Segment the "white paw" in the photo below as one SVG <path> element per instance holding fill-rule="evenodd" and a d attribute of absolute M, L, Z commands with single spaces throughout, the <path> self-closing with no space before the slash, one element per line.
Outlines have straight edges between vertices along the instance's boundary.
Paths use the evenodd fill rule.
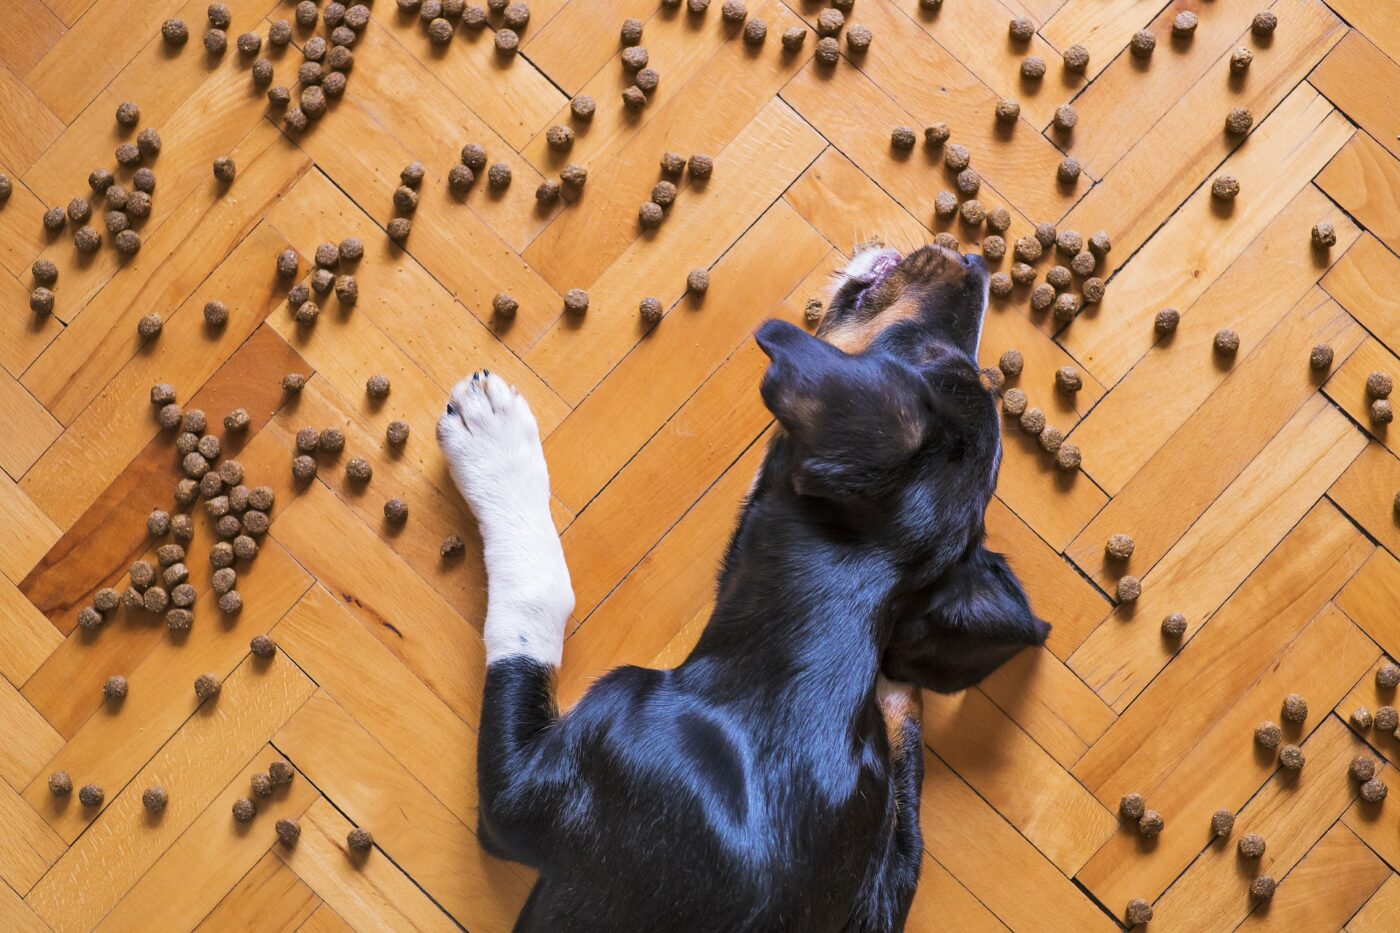
<path fill-rule="evenodd" d="M 492 525 L 519 515 L 522 510 L 548 509 L 549 484 L 537 426 L 526 400 L 498 375 L 481 370 L 454 386 L 445 412 L 438 421 L 437 436 L 455 483 L 483 527 L 483 536 L 493 532 Z"/>

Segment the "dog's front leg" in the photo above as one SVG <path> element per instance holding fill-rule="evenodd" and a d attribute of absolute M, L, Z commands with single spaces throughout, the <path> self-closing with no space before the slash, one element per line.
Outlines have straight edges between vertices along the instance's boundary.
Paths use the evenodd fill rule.
<path fill-rule="evenodd" d="M 575 605 L 569 575 L 549 508 L 549 482 L 537 426 L 526 401 L 500 377 L 482 371 L 456 385 L 436 431 L 455 483 L 477 517 L 483 543 L 488 592 L 484 637 L 487 660 L 487 676 L 478 741 L 478 774 L 482 841 L 499 854 L 538 866 L 550 848 L 548 841 L 557 820 L 557 791 L 567 769 L 554 694 L 554 676 L 561 661 L 565 624 Z"/>

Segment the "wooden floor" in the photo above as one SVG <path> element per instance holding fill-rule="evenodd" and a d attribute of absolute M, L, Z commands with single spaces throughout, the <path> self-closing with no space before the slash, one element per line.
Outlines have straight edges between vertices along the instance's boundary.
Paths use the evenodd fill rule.
<path fill-rule="evenodd" d="M 0 218 L 0 929 L 508 929 L 532 878 L 476 847 L 474 753 L 483 671 L 484 579 L 475 529 L 432 439 L 447 387 L 479 366 L 503 373 L 527 395 L 540 422 L 578 602 L 560 685 L 568 702 L 611 665 L 677 663 L 707 619 L 716 564 L 770 427 L 756 388 L 765 362 L 749 334 L 767 316 L 799 320 L 856 242 L 875 235 L 906 249 L 946 229 L 974 250 L 978 231 L 934 219 L 934 195 L 953 187 L 936 151 L 891 152 L 890 130 L 946 122 L 982 177 L 981 202 L 1010 211 L 1009 244 L 1040 222 L 1111 236 L 1106 297 L 1066 327 L 1030 307 L 1028 287 L 993 301 L 982 346 L 986 366 L 1014 347 L 1026 358 L 1016 385 L 1082 450 L 1083 471 L 1069 476 L 1008 418 L 1000 483 L 987 523 L 1055 631 L 1048 644 L 962 696 L 926 698 L 923 874 L 911 930 L 1110 930 L 1141 897 L 1164 929 L 1395 930 L 1400 923 L 1398 802 L 1363 804 L 1346 766 L 1359 752 L 1400 763 L 1400 741 L 1348 725 L 1351 710 L 1396 702 L 1373 678 L 1386 655 L 1400 656 L 1400 433 L 1371 424 L 1364 382 L 1377 369 L 1400 377 L 1400 19 L 1384 0 L 947 0 L 935 14 L 915 0 L 857 0 L 849 21 L 870 27 L 873 44 L 826 69 L 778 41 L 788 27 L 816 24 L 817 4 L 750 0 L 769 37 L 753 49 L 713 6 L 700 17 L 647 0 L 535 0 L 516 59 L 497 58 L 490 28 L 433 47 L 416 17 L 380 0 L 356 45 L 346 95 L 305 135 L 286 135 L 231 39 L 294 14 L 279 0 L 231 0 L 230 51 L 206 56 L 204 0 L 5 0 L 0 41 L 0 166 L 15 186 Z M 163 541 L 146 536 L 149 510 L 171 507 L 180 462 L 147 397 L 166 381 L 277 502 L 256 560 L 238 563 L 242 614 L 222 618 L 209 585 L 213 520 L 196 506 L 188 566 L 199 596 L 189 634 L 172 637 L 158 616 L 118 608 L 95 633 L 76 628 L 77 613 Z M 87 193 L 86 175 L 135 134 L 112 119 L 125 99 L 164 140 L 139 256 L 78 255 L 68 233 L 46 236 L 40 214 Z M 365 241 L 354 310 L 329 297 L 314 328 L 297 327 L 273 262 L 348 237 Z M 685 183 L 659 230 L 636 229 L 664 150 L 714 155 L 713 179 Z M 636 15 L 661 84 L 639 115 L 625 113 L 618 28 Z M 1307 755 L 1302 774 L 1287 773 L 1251 737 L 1291 691 L 1307 698 L 1310 716 L 1284 735 Z M 507 191 L 450 195 L 445 176 L 469 141 L 514 173 Z M 347 442 L 309 484 L 292 480 L 297 429 L 340 427 Z M 416 158 L 427 168 L 406 249 L 386 238 L 400 168 Z M 231 806 L 279 756 L 297 770 L 247 825 L 234 824 Z M 533 191 L 569 159 L 590 170 L 581 195 L 538 208 Z M 1218 808 L 1269 843 L 1258 863 L 1208 833 Z M 1124 793 L 1141 793 L 1167 826 L 1152 843 L 1116 815 Z M 36 257 L 60 268 L 52 317 L 27 310 Z M 105 789 L 101 808 L 49 795 L 49 774 Z M 1128 564 L 1105 563 L 1104 541 L 1117 532 L 1136 538 Z M 276 83 L 294 84 L 300 52 L 272 49 Z M 190 24 L 190 44 L 168 50 L 159 26 L 174 15 Z M 544 139 L 553 123 L 573 124 L 578 140 L 562 157 Z M 570 121 L 569 98 L 585 92 L 599 101 L 592 123 Z M 201 705 L 191 683 L 206 671 L 224 679 L 221 695 Z M 1240 197 L 1224 207 L 1209 190 L 1221 172 L 1239 179 Z M 1078 42 L 1090 52 L 1084 75 L 1066 73 L 1060 52 Z M 1071 135 L 1049 128 L 1056 107 L 1071 100 L 1080 118 Z M 1271 39 L 1251 36 L 1251 17 L 1268 5 L 1280 24 Z M 1024 45 L 1007 39 L 1009 17 L 1028 15 L 1039 31 Z M 1141 578 L 1141 599 L 1115 608 L 1118 575 Z M 1258 872 L 1281 882 L 1267 908 L 1247 892 Z M 1213 335 L 1228 326 L 1241 338 L 1232 360 L 1212 353 Z M 1076 396 L 1055 390 L 1054 371 L 1073 364 L 1083 377 Z M 211 179 L 211 160 L 227 153 L 239 169 L 230 187 Z M 270 662 L 251 657 L 248 640 L 266 632 L 281 648 Z M 376 848 L 357 856 L 345 844 L 352 825 L 371 830 Z M 201 308 L 216 299 L 231 309 L 223 329 L 206 329 Z M 1247 138 L 1222 129 L 1232 107 L 1255 115 Z M 129 680 L 125 701 L 104 704 L 101 684 L 113 674 Z M 1336 351 L 1329 373 L 1309 369 L 1309 349 L 1324 342 Z M 498 291 L 521 305 L 509 327 L 491 318 Z M 1150 61 L 1125 48 L 1139 28 L 1158 36 Z M 1020 101 L 1019 122 L 998 127 L 993 110 L 1001 97 Z M 381 506 L 395 496 L 411 507 L 406 525 L 386 524 Z M 240 406 L 252 416 L 246 435 L 223 431 L 222 416 Z M 563 293 L 590 292 L 585 319 L 564 316 Z M 351 455 L 374 465 L 368 486 L 344 480 Z M 1179 331 L 1156 340 L 1154 315 L 1180 308 Z M 1170 36 L 1179 9 L 1199 14 L 1193 39 Z M 364 383 L 375 372 L 391 377 L 390 397 L 372 403 Z M 1038 84 L 1017 77 L 1026 54 L 1050 63 Z M 688 270 L 710 269 L 704 300 L 685 294 Z M 1241 45 L 1255 54 L 1247 75 L 1231 77 L 1228 58 Z M 1083 164 L 1077 184 L 1055 182 L 1066 152 Z M 637 317 L 647 295 L 667 310 L 653 330 Z M 1180 644 L 1158 630 L 1172 611 L 1188 619 Z M 167 789 L 163 815 L 144 813 L 143 790 Z M 279 818 L 301 821 L 294 848 L 276 841 Z M 383 440 L 392 419 L 412 426 L 401 450 Z M 1308 231 L 1327 221 L 1337 244 L 1316 251 Z M 138 338 L 138 318 L 163 315 L 158 339 Z M 449 534 L 467 540 L 464 558 L 439 556 Z M 295 396 L 280 386 L 291 371 L 310 377 Z"/>

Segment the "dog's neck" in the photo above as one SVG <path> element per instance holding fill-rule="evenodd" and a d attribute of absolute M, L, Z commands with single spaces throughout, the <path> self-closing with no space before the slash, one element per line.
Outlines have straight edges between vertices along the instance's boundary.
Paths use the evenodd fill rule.
<path fill-rule="evenodd" d="M 889 555 L 846 532 L 821 505 L 797 496 L 788 482 L 780 464 L 785 453 L 779 441 L 770 452 L 741 515 L 722 570 L 715 609 L 690 659 L 697 664 L 721 663 L 756 691 L 850 709 L 868 699 L 878 671 L 882 641 L 882 614 L 898 581 L 897 569 Z"/>

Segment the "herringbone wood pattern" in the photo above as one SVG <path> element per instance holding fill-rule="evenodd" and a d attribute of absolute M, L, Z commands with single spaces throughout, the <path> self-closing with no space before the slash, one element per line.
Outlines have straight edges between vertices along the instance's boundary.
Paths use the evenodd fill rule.
<path fill-rule="evenodd" d="M 1016 385 L 1083 451 L 1083 472 L 1066 475 L 1008 418 L 1003 470 L 987 524 L 1055 631 L 1049 643 L 962 696 L 926 698 L 925 862 L 911 929 L 1110 930 L 1134 897 L 1154 903 L 1157 927 L 1389 930 L 1400 924 L 1400 845 L 1394 806 L 1362 804 L 1345 766 L 1368 747 L 1387 767 L 1400 752 L 1394 737 L 1349 726 L 1350 711 L 1393 703 L 1372 675 L 1400 646 L 1397 432 L 1372 424 L 1363 382 L 1375 369 L 1400 375 L 1400 136 L 1400 20 L 1388 0 L 949 0 L 857 0 L 848 20 L 871 28 L 874 44 L 827 69 L 779 44 L 784 29 L 816 26 L 818 3 L 751 0 L 769 38 L 751 48 L 715 6 L 701 17 L 648 0 L 534 0 L 517 58 L 496 57 L 491 25 L 434 47 L 416 15 L 379 0 L 356 43 L 347 91 L 306 134 L 286 133 L 237 52 L 206 56 L 204 0 L 4 0 L 0 42 L 0 168 L 15 184 L 0 214 L 0 920 L 3 929 L 507 929 L 531 882 L 526 870 L 487 858 L 475 844 L 474 727 L 481 700 L 484 581 L 474 529 L 431 438 L 447 387 L 471 368 L 499 370 L 527 394 L 541 424 L 578 603 L 560 680 L 566 703 L 611 665 L 676 663 L 707 618 L 716 563 L 769 431 L 751 329 L 769 315 L 796 320 L 857 242 L 873 235 L 907 248 L 948 230 L 974 250 L 979 231 L 934 218 L 934 194 L 953 186 L 935 151 L 891 152 L 891 128 L 946 122 L 982 177 L 981 202 L 1010 211 L 1009 244 L 1040 222 L 1111 235 L 1106 297 L 1067 326 L 1030 307 L 1027 287 L 993 301 L 982 346 L 987 366 L 1013 346 L 1026 358 Z M 222 619 L 209 586 L 213 522 L 197 507 L 189 563 L 199 596 L 190 633 L 172 638 L 157 617 L 118 609 L 95 634 L 75 628 L 76 612 L 153 548 L 144 517 L 170 504 L 179 462 L 146 397 L 154 382 L 171 382 L 277 504 L 256 560 L 239 564 L 242 614 Z M 68 235 L 46 236 L 39 215 L 86 192 L 86 176 L 132 136 L 112 119 L 127 99 L 164 138 L 140 255 L 78 255 Z M 353 311 L 330 298 L 312 329 L 294 322 L 273 257 L 356 235 L 366 243 Z M 640 233 L 635 220 L 666 150 L 715 156 L 712 180 L 685 183 L 661 228 Z M 1302 774 L 1287 774 L 1250 737 L 1290 691 L 1306 696 L 1312 714 L 1286 736 L 1307 754 Z M 636 16 L 661 84 L 640 114 L 624 111 L 618 27 Z M 445 177 L 468 141 L 513 170 L 508 190 L 452 196 Z M 304 425 L 341 427 L 347 447 L 305 485 L 290 477 L 296 430 Z M 406 248 L 386 239 L 398 170 L 415 158 L 427 168 Z M 241 828 L 229 808 L 277 755 L 299 775 Z M 1269 844 L 1257 865 L 1209 838 L 1209 814 L 1224 807 Z M 294 15 L 280 0 L 231 0 L 231 38 Z M 1123 793 L 1141 792 L 1167 823 L 1150 845 L 1116 817 Z M 544 141 L 580 92 L 599 101 L 566 157 Z M 29 313 L 30 263 L 45 256 L 61 269 L 52 316 Z M 538 207 L 532 192 L 571 159 L 590 170 L 583 192 Z M 100 809 L 50 797 L 46 777 L 58 769 L 106 789 Z M 292 48 L 270 51 L 277 82 L 293 85 L 308 29 L 294 29 Z M 1121 531 L 1137 540 L 1128 566 L 1105 563 L 1104 540 Z M 225 678 L 221 696 L 201 706 L 190 686 L 203 671 Z M 1282 882 L 1271 905 L 1252 902 L 1247 885 L 1261 871 Z M 189 45 L 167 49 L 159 25 L 174 15 L 191 25 Z M 1225 208 L 1209 192 L 1217 173 L 1236 175 L 1243 193 Z M 376 850 L 352 859 L 344 841 L 353 824 L 373 831 Z M 375 466 L 367 487 L 343 479 L 343 460 L 360 454 Z M 1256 118 L 1248 137 L 1224 133 L 1224 115 L 1242 105 Z M 211 159 L 229 153 L 239 170 L 227 189 L 210 178 Z M 103 704 L 101 682 L 118 673 L 131 685 L 122 705 Z M 1179 331 L 1158 340 L 1152 320 L 1167 305 L 1182 311 Z M 1227 326 L 1241 337 L 1233 360 L 1212 354 L 1213 334 Z M 1064 72 L 1059 54 L 1074 43 L 1090 52 L 1084 75 Z M 1251 35 L 1250 19 L 1267 4 L 1280 24 L 1269 40 Z M 1144 582 L 1135 606 L 1110 598 L 1125 571 Z M 362 388 L 372 372 L 391 376 L 392 395 L 375 405 Z M 143 812 L 141 793 L 158 784 L 171 796 L 160 818 Z M 213 298 L 228 303 L 228 325 L 207 330 L 200 309 Z M 1071 134 L 1050 127 L 1055 107 L 1072 100 L 1080 120 Z M 582 323 L 561 312 L 569 288 L 592 295 Z M 652 295 L 667 311 L 654 329 L 639 323 L 638 300 Z M 136 320 L 154 310 L 166 319 L 158 340 L 138 339 Z M 224 433 L 222 415 L 239 406 L 252 415 L 246 435 Z M 1159 40 L 1149 61 L 1126 51 L 1140 28 Z M 1249 73 L 1231 78 L 1228 57 L 1240 45 L 1255 53 Z M 491 316 L 498 291 L 521 303 L 508 326 Z M 247 644 L 270 632 L 281 653 L 259 663 Z M 276 843 L 274 821 L 300 819 L 296 847 Z M 1054 180 L 1065 152 L 1084 166 L 1076 185 Z M 1018 77 L 1026 54 L 1050 63 L 1042 82 Z M 1078 366 L 1079 393 L 1057 392 L 1054 371 Z M 998 98 L 1021 102 L 1014 127 L 994 122 Z M 1179 644 L 1158 631 L 1171 611 L 1189 621 Z M 388 497 L 410 504 L 406 526 L 382 520 Z M 1180 10 L 1200 16 L 1192 39 L 1171 37 Z M 1017 14 L 1038 26 L 1027 44 L 1006 38 Z M 703 301 L 685 291 L 693 267 L 712 275 Z M 1335 348 L 1329 373 L 1307 366 L 1316 343 Z M 1336 246 L 1315 251 L 1308 230 L 1333 223 Z M 413 429 L 401 451 L 383 439 L 398 417 Z M 439 558 L 447 534 L 467 540 L 464 559 Z M 281 391 L 286 372 L 310 375 L 299 395 Z"/>

